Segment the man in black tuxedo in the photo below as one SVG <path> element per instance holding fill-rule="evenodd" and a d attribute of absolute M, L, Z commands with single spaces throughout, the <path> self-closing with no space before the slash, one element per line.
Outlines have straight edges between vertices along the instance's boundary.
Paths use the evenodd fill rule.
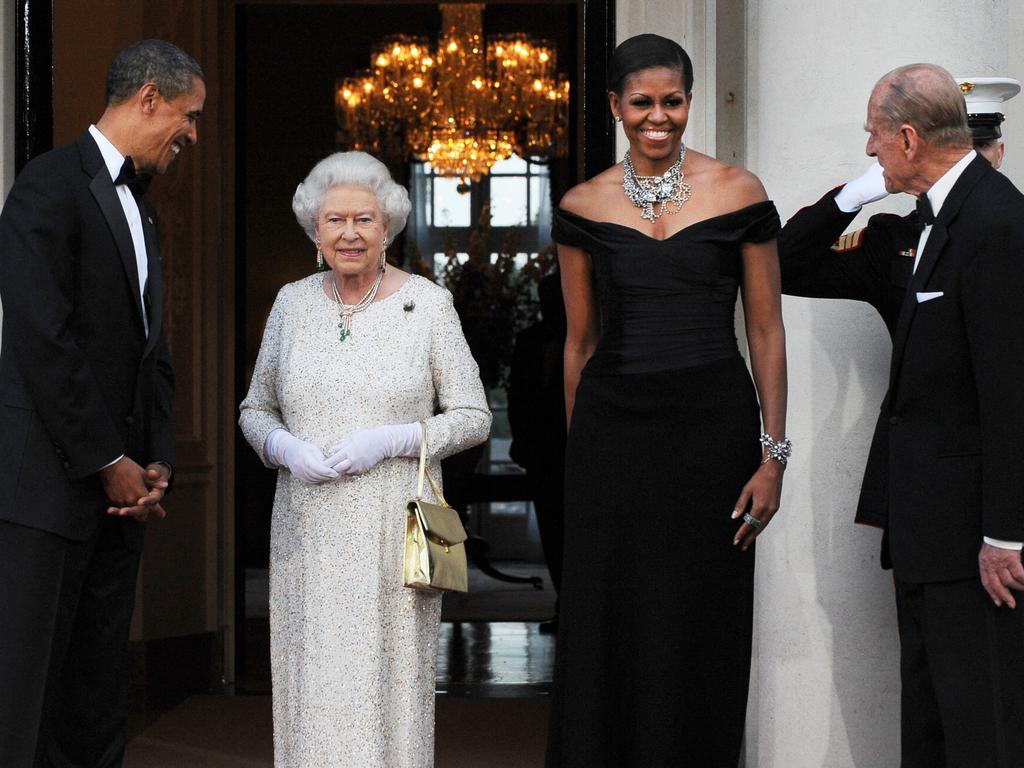
<path fill-rule="evenodd" d="M 836 244 L 838 268 L 821 277 L 828 295 L 868 299 L 878 308 L 894 337 L 890 381 L 873 440 L 858 505 L 857 520 L 885 529 L 883 560 L 892 561 L 901 642 L 902 768 L 978 768 L 1019 766 L 1024 749 L 1024 621 L 1014 593 L 1024 588 L 1021 543 L 1024 539 L 1024 360 L 1024 315 L 1019 308 L 1024 291 L 1024 196 L 972 148 L 961 91 L 946 71 L 932 65 L 911 65 L 890 72 L 874 87 L 868 106 L 868 155 L 879 158 L 885 190 L 920 195 L 916 216 L 873 218 L 866 229 Z M 807 244 L 797 227 L 779 239 L 782 254 Z M 795 292 L 811 292 L 810 273 L 793 274 Z M 869 261 L 854 262 L 854 251 Z"/>
<path fill-rule="evenodd" d="M 800 210 L 783 227 L 778 240 L 783 294 L 814 298 L 832 298 L 864 301 L 876 308 L 892 337 L 910 277 L 921 229 L 916 210 L 905 216 L 885 212 L 872 216 L 867 227 L 843 234 L 864 205 L 888 196 L 881 166 L 876 162 L 861 176 L 831 190 L 815 203 Z M 997 169 L 1001 166 L 1005 152 L 1000 127 L 1005 118 L 1001 104 L 1020 93 L 1020 82 L 1006 77 L 960 78 L 958 82 L 964 93 L 973 148 Z"/>
<path fill-rule="evenodd" d="M 161 173 L 186 146 L 196 143 L 196 124 L 205 100 L 204 76 L 196 61 L 165 41 L 147 40 L 121 51 L 107 74 L 106 106 L 101 118 L 73 143 L 34 158 L 19 175 L 0 215 L 0 298 L 4 310 L 0 366 L 0 718 L 0 766 L 120 766 L 123 760 L 127 689 L 125 656 L 145 519 L 164 515 L 160 502 L 171 481 L 174 450 L 172 415 L 173 378 L 164 338 L 162 281 L 154 212 L 141 194 L 147 177 Z"/>

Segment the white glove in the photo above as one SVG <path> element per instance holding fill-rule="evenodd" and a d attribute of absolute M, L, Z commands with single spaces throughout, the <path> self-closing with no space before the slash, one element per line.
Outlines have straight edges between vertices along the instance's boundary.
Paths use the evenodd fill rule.
<path fill-rule="evenodd" d="M 859 210 L 863 205 L 882 199 L 889 194 L 885 187 L 882 166 L 876 161 L 859 177 L 848 182 L 834 198 L 837 205 L 840 210 L 847 213 L 852 213 Z"/>
<path fill-rule="evenodd" d="M 331 450 L 325 463 L 342 475 L 352 475 L 364 473 L 385 459 L 399 457 L 418 457 L 422 436 L 422 427 L 419 422 L 397 425 L 388 425 L 357 431 L 346 438 Z"/>
<path fill-rule="evenodd" d="M 283 428 L 277 428 L 269 434 L 264 444 L 264 453 L 270 463 L 287 469 L 297 478 L 304 483 L 312 485 L 338 479 L 339 473 L 328 465 L 320 448 L 296 437 Z"/>

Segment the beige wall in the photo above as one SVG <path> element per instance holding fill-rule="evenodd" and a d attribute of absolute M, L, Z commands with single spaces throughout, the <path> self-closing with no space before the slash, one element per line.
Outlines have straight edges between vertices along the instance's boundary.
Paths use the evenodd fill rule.
<path fill-rule="evenodd" d="M 1001 170 L 1020 188 L 1024 187 L 1024 95 L 1020 95 L 1005 104 L 1006 120 L 1001 128 L 1006 146 L 1005 160 Z M 1018 44 L 1008 46 L 1006 70 L 981 73 L 969 73 L 976 75 L 985 74 L 1010 76 L 1024 82 L 1024 46 Z M 1008 22 L 1006 36 L 1009 40 L 1018 41 L 1024 39 L 1024 3 L 1012 2 L 1009 5 Z"/>

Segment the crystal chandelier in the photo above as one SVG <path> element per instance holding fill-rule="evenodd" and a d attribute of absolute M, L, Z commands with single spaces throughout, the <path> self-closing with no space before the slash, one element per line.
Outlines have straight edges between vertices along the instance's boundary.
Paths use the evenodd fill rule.
<path fill-rule="evenodd" d="M 427 38 L 401 35 L 386 38 L 371 56 L 371 69 L 338 80 L 335 97 L 340 143 L 387 158 L 416 159 L 429 162 L 437 174 L 477 181 L 496 163 L 514 154 L 537 158 L 566 157 L 569 83 L 565 75 L 557 73 L 555 46 L 520 34 L 493 36 L 484 41 L 482 25 L 483 3 L 441 4 L 442 30 L 436 51 L 431 51 Z"/>

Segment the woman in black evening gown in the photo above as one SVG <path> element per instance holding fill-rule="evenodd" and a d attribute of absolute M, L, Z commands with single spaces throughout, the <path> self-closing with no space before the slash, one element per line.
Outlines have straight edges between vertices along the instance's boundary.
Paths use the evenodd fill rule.
<path fill-rule="evenodd" d="M 640 35 L 619 45 L 611 62 L 609 103 L 631 146 L 625 160 L 565 194 L 554 224 L 568 318 L 565 364 L 566 405 L 570 423 L 566 460 L 565 554 L 552 718 L 547 759 L 548 768 L 736 768 L 742 741 L 750 663 L 755 539 L 778 508 L 783 468 L 790 449 L 785 439 L 786 367 L 775 238 L 780 220 L 756 176 L 683 147 L 693 79 L 689 58 L 678 44 L 656 35 Z M 733 318 L 738 288 L 742 295 L 753 382 L 738 348 Z"/>

